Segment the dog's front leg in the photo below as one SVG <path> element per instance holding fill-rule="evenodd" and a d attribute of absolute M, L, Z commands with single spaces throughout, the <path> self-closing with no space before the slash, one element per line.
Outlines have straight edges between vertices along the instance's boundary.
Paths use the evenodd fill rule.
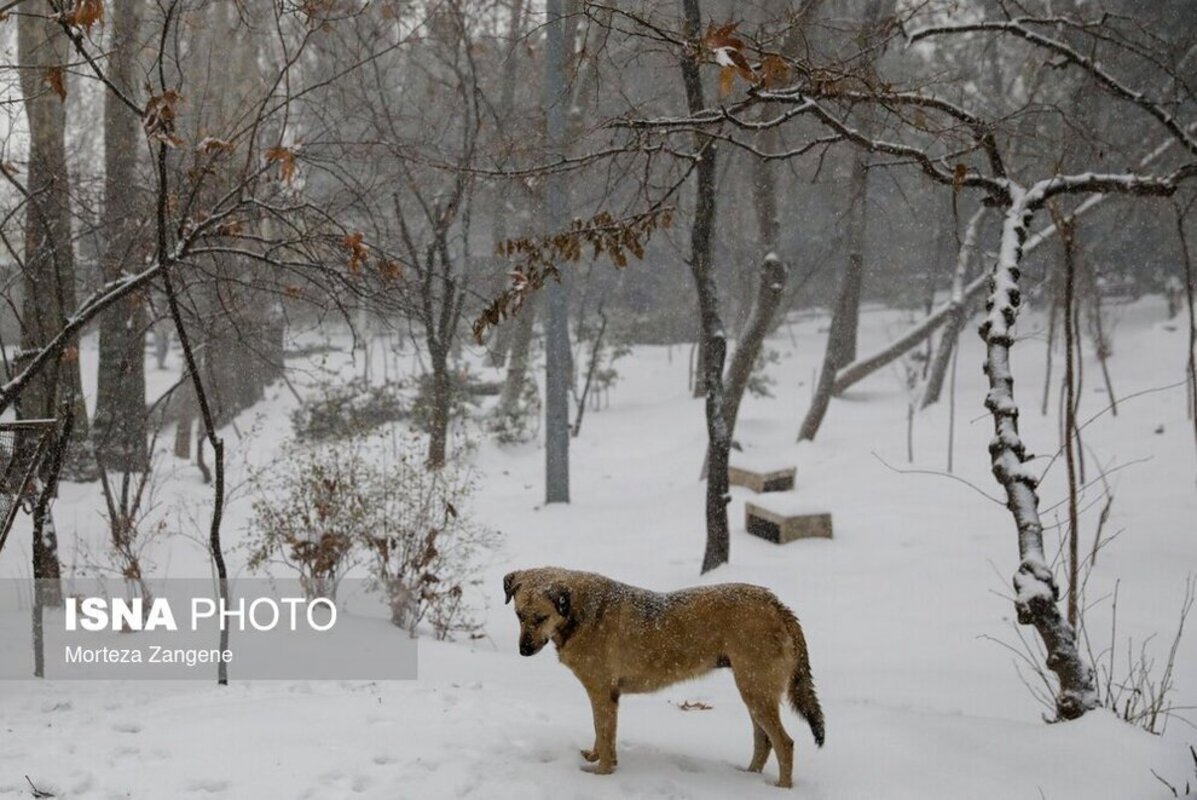
<path fill-rule="evenodd" d="M 583 751 L 582 755 L 587 761 L 598 762 L 592 766 L 584 766 L 583 769 L 598 774 L 609 774 L 613 772 L 617 763 L 615 743 L 619 692 L 607 686 L 585 686 L 592 706 L 595 734 L 594 748 L 590 751 Z"/>

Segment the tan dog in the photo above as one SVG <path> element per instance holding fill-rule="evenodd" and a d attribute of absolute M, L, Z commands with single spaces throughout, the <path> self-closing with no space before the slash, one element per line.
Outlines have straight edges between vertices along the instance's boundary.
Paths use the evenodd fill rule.
<path fill-rule="evenodd" d="M 721 667 L 730 667 L 753 724 L 754 748 L 748 771 L 761 772 L 772 748 L 779 762 L 778 787 L 792 786 L 793 741 L 782 726 L 778 705 L 785 694 L 796 712 L 806 719 L 819 747 L 824 742 L 824 720 L 812 681 L 804 635 L 795 615 L 765 588 L 743 584 L 722 584 L 662 594 L 624 584 L 597 574 L 553 568 L 514 571 L 503 578 L 507 603 L 513 599 L 520 624 L 519 652 L 526 657 L 536 654 L 551 640 L 556 644 L 560 661 L 570 668 L 582 683 L 592 704 L 595 733 L 593 749 L 581 751 L 586 761 L 598 763 L 589 769 L 599 774 L 610 774 L 616 766 L 615 738 L 618 703 L 621 694 L 651 692 Z"/>

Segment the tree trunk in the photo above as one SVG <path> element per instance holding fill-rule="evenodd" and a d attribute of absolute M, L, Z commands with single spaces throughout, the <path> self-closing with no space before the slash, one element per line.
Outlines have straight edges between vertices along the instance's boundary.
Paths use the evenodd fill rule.
<path fill-rule="evenodd" d="M 1186 304 L 1188 309 L 1189 323 L 1188 349 L 1186 361 L 1186 376 L 1189 398 L 1189 415 L 1194 427 L 1195 444 L 1197 444 L 1197 301 L 1194 296 L 1197 292 L 1197 278 L 1192 263 L 1192 255 L 1189 247 L 1185 229 L 1185 216 L 1177 205 L 1176 210 L 1176 222 L 1178 238 L 1180 244 L 1185 281 Z"/>
<path fill-rule="evenodd" d="M 952 286 L 951 308 L 946 326 L 933 356 L 921 402 L 921 408 L 925 409 L 939 400 L 944 382 L 957 344 L 959 335 L 968 319 L 971 304 L 965 301 L 965 284 L 978 232 L 985 210 L 983 206 L 975 212 L 966 225 L 965 234 L 958 252 Z"/>
<path fill-rule="evenodd" d="M 856 359 L 860 309 L 864 277 L 864 251 L 867 228 L 868 172 L 865 151 L 859 150 L 855 154 L 851 182 L 853 194 L 853 207 L 850 213 L 847 237 L 847 265 L 841 285 L 836 317 L 831 324 L 834 331 L 838 325 L 835 356 L 837 365 L 844 365 Z"/>
<path fill-rule="evenodd" d="M 712 261 L 712 240 L 716 210 L 716 164 L 717 150 L 716 141 L 697 132 L 694 145 L 701 156 L 697 169 L 695 212 L 691 232 L 690 267 L 697 289 L 701 329 L 701 356 L 700 371 L 705 390 L 705 409 L 708 440 L 707 463 L 706 519 L 707 539 L 701 571 L 705 573 L 729 561 L 730 542 L 727 506 L 730 500 L 727 476 L 731 433 L 725 414 L 723 376 L 727 345 L 726 335 L 720 315 Z M 699 65 L 695 53 L 688 51 L 682 54 L 681 65 L 689 112 L 694 115 L 705 108 Z M 694 41 L 700 34 L 702 22 L 699 0 L 681 0 L 687 38 Z"/>
<path fill-rule="evenodd" d="M 761 351 L 784 292 L 787 275 L 786 267 L 771 251 L 765 258 L 761 267 L 756 301 L 728 369 L 723 415 L 727 425 L 729 438 L 733 438 L 739 409 L 756 361 Z"/>
<path fill-rule="evenodd" d="M 527 378 L 533 340 L 537 305 L 536 297 L 530 298 L 512 323 L 513 330 L 510 335 L 510 349 L 505 378 L 497 408 L 499 417 L 507 417 L 517 412 Z"/>
<path fill-rule="evenodd" d="M 571 378 L 568 315 L 568 296 L 565 281 L 551 281 L 545 290 L 546 382 L 545 404 L 546 452 L 546 503 L 569 502 L 569 447 L 570 437 L 569 414 L 569 389 Z M 567 61 L 561 0 L 547 0 L 546 9 L 547 42 L 544 99 L 548 148 L 554 156 L 564 156 L 564 107 Z M 567 218 L 565 206 L 567 199 L 561 175 L 553 175 L 548 178 L 545 213 L 548 231 L 559 231 Z"/>
<path fill-rule="evenodd" d="M 126 472 L 143 472 L 148 466 L 147 438 L 148 428 L 145 395 L 145 345 L 147 324 L 144 293 L 138 292 L 118 302 L 100 316 L 98 381 L 93 439 L 100 467 Z M 104 139 L 105 187 L 102 233 L 106 238 L 101 264 L 104 279 L 110 282 L 141 268 L 149 248 L 135 184 L 140 125 L 138 116 L 110 92 L 105 94 L 105 132 Z M 136 3 L 116 3 L 112 11 L 112 40 L 109 59 L 109 78 L 122 92 L 135 97 L 138 91 L 134 74 L 139 42 L 140 6 Z"/>
<path fill-rule="evenodd" d="M 451 416 L 452 393 L 448 362 L 448 355 L 443 347 L 430 343 L 430 352 L 432 391 L 431 425 L 427 465 L 429 469 L 440 469 L 446 462 L 446 456 L 448 432 Z"/>
<path fill-rule="evenodd" d="M 727 424 L 729 440 L 733 441 L 739 408 L 755 365 L 784 294 L 788 270 L 777 255 L 780 227 L 775 176 L 770 161 L 753 156 L 752 163 L 754 208 L 764 254 L 759 270 L 759 280 L 749 315 L 742 328 L 733 357 L 727 371 L 723 414 Z M 776 130 L 771 128 L 759 134 L 760 144 L 767 149 L 772 149 L 777 137 Z M 768 113 L 762 110 L 762 118 Z"/>
<path fill-rule="evenodd" d="M 515 104 L 516 70 L 521 44 L 524 38 L 524 9 L 526 0 L 512 0 L 509 4 L 509 13 L 506 42 L 506 51 L 501 74 L 499 103 L 496 110 L 501 117 L 501 123 L 504 133 L 517 109 Z M 514 399 L 518 401 L 527 369 L 527 346 L 531 339 L 531 327 L 525 335 L 523 318 L 533 309 L 525 307 L 514 325 L 501 326 L 497 329 L 487 350 L 492 367 L 502 368 L 510 355 L 513 360 L 517 357 L 516 351 L 522 341 L 523 345 L 522 362 L 518 368 L 518 382 L 514 389 Z M 511 209 L 509 196 L 505 194 L 498 199 L 499 210 L 494 216 L 495 240 L 500 244 L 509 237 L 507 219 Z M 510 365 L 504 387 L 504 398 L 512 378 L 512 370 Z M 514 410 L 515 405 L 507 405 L 501 400 L 498 407 L 501 414 L 505 409 Z"/>
<path fill-rule="evenodd" d="M 1067 616 L 1069 625 L 1075 629 L 1078 622 L 1078 538 L 1079 534 L 1076 455 L 1079 445 L 1077 425 L 1076 340 L 1079 333 L 1077 328 L 1076 287 L 1075 227 L 1073 222 L 1064 223 L 1057 218 L 1057 222 L 1064 251 L 1063 299 L 1065 352 L 1064 401 L 1064 448 L 1068 486 L 1068 575 Z"/>
<path fill-rule="evenodd" d="M 53 8 L 44 0 L 24 4 L 18 17 L 18 61 L 22 66 L 20 80 L 29 131 L 29 148 L 25 234 L 21 349 L 31 352 L 41 349 L 64 327 L 76 304 L 75 269 L 71 226 L 70 187 L 65 148 L 65 100 L 52 89 L 52 79 L 66 83 L 65 67 L 69 60 L 68 42 L 54 18 Z M 32 394 L 19 405 L 23 416 L 30 418 L 55 417 L 62 403 L 69 405 L 76 421 L 65 471 L 74 478 L 92 477 L 86 410 L 83 399 L 77 336 L 69 341 L 52 369 L 43 370 L 28 387 Z"/>
<path fill-rule="evenodd" d="M 824 359 L 814 397 L 800 428 L 798 441 L 813 440 L 822 424 L 832 396 L 841 392 L 836 379 L 839 369 L 856 360 L 860 305 L 864 276 L 864 249 L 866 241 L 869 180 L 869 154 L 861 149 L 854 152 L 850 185 L 851 199 L 845 245 L 847 260 L 831 322 Z M 876 37 L 884 5 L 887 14 L 892 12 L 894 0 L 870 0 L 864 10 L 860 35 L 862 49 L 871 45 Z M 875 126 L 875 109 L 871 103 L 864 108 L 860 126 L 867 136 Z M 875 79 L 875 67 L 871 62 L 865 70 Z"/>
<path fill-rule="evenodd" d="M 1059 591 L 1043 545 L 1043 531 L 1038 509 L 1037 478 L 1025 463 L 1029 458 L 1019 434 L 1018 409 L 1013 392 L 1013 376 L 1010 365 L 1010 350 L 1014 340 L 1012 330 L 1021 300 L 1018 278 L 1029 224 L 1041 198 L 1030 198 L 1015 186 L 1013 202 L 1004 219 L 999 258 L 991 278 L 990 310 L 980 330 L 987 347 L 985 370 L 990 388 L 985 402 L 994 420 L 995 435 L 989 448 L 993 474 L 1006 492 L 1007 504 L 1016 525 L 1021 563 L 1013 580 L 1018 623 L 1036 627 L 1047 652 L 1046 665 L 1060 680 L 1055 708 L 1060 719 L 1075 719 L 1097 705 L 1092 669 L 1082 659 L 1078 650 L 1075 630 L 1061 615 L 1058 607 Z"/>
<path fill-rule="evenodd" d="M 198 281 L 177 287 L 182 295 L 188 295 L 199 317 L 198 324 L 187 318 L 201 372 L 199 376 L 206 386 L 214 424 L 219 428 L 264 397 L 265 385 L 277 375 L 277 367 L 282 363 L 280 334 L 274 297 L 258 288 L 265 269 L 252 258 L 220 253 L 210 257 Z M 194 26 L 189 43 L 197 57 L 222 66 L 207 73 L 206 82 L 197 82 L 181 108 L 180 128 L 186 140 L 198 142 L 205 136 L 230 137 L 247 109 L 260 102 L 268 90 L 259 61 L 262 32 L 256 27 L 253 15 L 260 13 L 253 4 L 244 5 L 232 0 L 214 0 L 204 9 L 205 23 Z M 212 203 L 240 180 L 241 158 L 221 159 L 204 185 L 202 201 Z M 258 130 L 254 148 L 271 142 L 265 130 Z M 258 223 L 252 234 L 268 239 L 268 224 Z M 237 246 L 253 247 L 241 240 Z"/>

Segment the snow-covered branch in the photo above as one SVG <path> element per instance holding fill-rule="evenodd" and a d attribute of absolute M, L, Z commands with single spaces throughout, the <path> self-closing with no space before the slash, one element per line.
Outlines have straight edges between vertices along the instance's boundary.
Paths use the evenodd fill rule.
<path fill-rule="evenodd" d="M 1059 590 L 1043 547 L 1043 528 L 1039 515 L 1038 478 L 1026 463 L 1030 457 L 1019 434 L 1019 410 L 1013 391 L 1014 379 L 1010 364 L 1010 350 L 1014 340 L 1011 332 L 1021 304 L 1020 267 L 1029 225 L 1034 213 L 1035 194 L 1015 188 L 1012 193 L 1013 202 L 1004 218 L 998 259 L 992 274 L 988 313 L 980 329 L 987 353 L 984 369 L 990 388 L 985 403 L 994 421 L 994 436 L 989 446 L 993 474 L 1006 492 L 1007 504 L 1017 528 L 1020 563 L 1013 581 L 1018 622 L 1035 627 L 1047 648 L 1047 666 L 1060 679 L 1055 708 L 1060 719 L 1074 719 L 1097 705 L 1092 668 L 1081 659 L 1074 629 L 1061 614 L 1058 606 Z"/>
<path fill-rule="evenodd" d="M 913 43 L 930 37 L 975 32 L 998 32 L 1012 35 L 1050 51 L 1088 72 L 1096 82 L 1114 96 L 1136 105 L 1156 119 L 1193 155 L 1197 155 L 1197 138 L 1159 103 L 1115 77 L 1096 59 L 1083 54 L 1066 43 L 1031 29 L 1028 25 L 1043 21 L 1031 17 L 1022 17 L 1012 19 L 941 25 L 924 28 L 909 33 L 908 40 Z"/>

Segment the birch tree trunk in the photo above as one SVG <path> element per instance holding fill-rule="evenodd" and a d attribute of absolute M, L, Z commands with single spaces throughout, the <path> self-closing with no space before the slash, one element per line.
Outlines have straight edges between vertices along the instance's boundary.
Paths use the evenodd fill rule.
<path fill-rule="evenodd" d="M 145 388 L 145 344 L 147 323 L 144 294 L 135 292 L 100 315 L 98 383 L 93 438 L 100 467 L 126 472 L 143 472 L 148 466 Z M 141 193 L 135 189 L 137 158 L 139 148 L 140 118 L 110 92 L 105 93 L 104 124 L 105 185 L 102 230 L 106 238 L 101 263 L 104 280 L 112 281 L 139 270 L 149 252 L 148 232 L 143 226 L 144 210 L 137 201 Z M 134 75 L 140 25 L 139 3 L 116 3 L 112 10 L 112 38 L 109 61 L 109 80 L 128 96 L 136 97 L 139 91 Z"/>

